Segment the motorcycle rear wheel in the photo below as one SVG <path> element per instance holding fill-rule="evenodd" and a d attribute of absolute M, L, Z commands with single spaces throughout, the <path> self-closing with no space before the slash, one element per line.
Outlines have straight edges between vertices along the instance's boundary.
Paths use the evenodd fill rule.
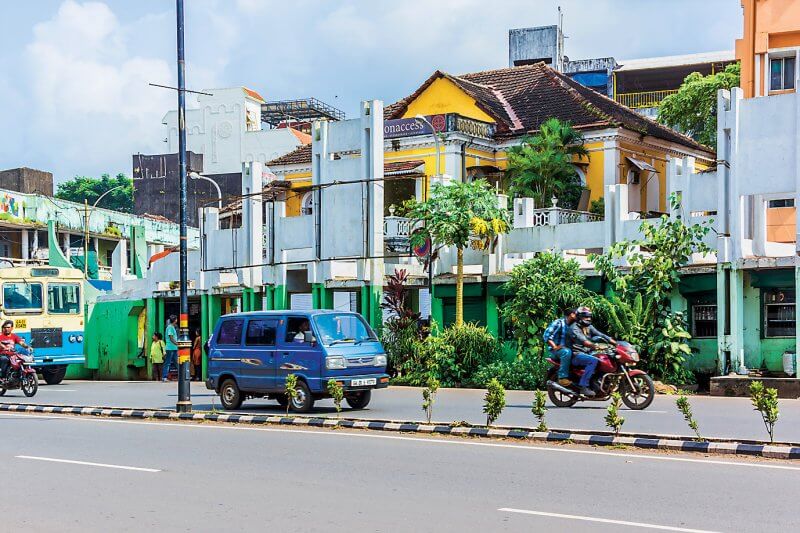
<path fill-rule="evenodd" d="M 579 399 L 577 395 L 571 396 L 565 394 L 553 388 L 548 386 L 547 389 L 549 399 L 556 407 L 570 407 L 576 404 Z M 548 374 L 546 379 L 549 381 L 557 381 L 557 369 L 552 369 Z"/>
<path fill-rule="evenodd" d="M 655 386 L 652 378 L 647 374 L 638 374 L 629 378 L 639 390 L 639 392 L 632 390 L 627 379 L 623 379 L 621 385 L 622 402 L 629 408 L 633 410 L 642 410 L 646 408 L 653 402 L 655 395 Z"/>
<path fill-rule="evenodd" d="M 0 387 L 0 396 L 6 395 L 5 394 L 7 390 L 5 387 Z"/>
<path fill-rule="evenodd" d="M 22 381 L 21 386 L 22 391 L 26 397 L 33 397 L 37 393 L 38 389 L 38 380 L 36 374 L 29 374 L 23 377 Z"/>

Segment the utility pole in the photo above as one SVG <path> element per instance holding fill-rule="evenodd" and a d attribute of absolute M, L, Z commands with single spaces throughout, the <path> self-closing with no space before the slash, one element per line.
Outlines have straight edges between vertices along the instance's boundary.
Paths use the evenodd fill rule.
<path fill-rule="evenodd" d="M 192 408 L 191 399 L 189 373 L 190 351 L 191 344 L 188 327 L 187 258 L 187 176 L 185 114 L 185 70 L 184 47 L 184 0 L 176 0 L 177 36 L 178 98 L 178 114 L 180 185 L 180 201 L 179 205 L 180 227 L 180 307 L 178 341 L 178 399 L 176 407 L 176 412 L 191 412 Z"/>

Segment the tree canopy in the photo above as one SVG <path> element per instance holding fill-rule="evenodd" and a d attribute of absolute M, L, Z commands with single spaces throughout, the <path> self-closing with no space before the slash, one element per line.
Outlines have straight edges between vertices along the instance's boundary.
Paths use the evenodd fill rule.
<path fill-rule="evenodd" d="M 510 148 L 508 152 L 508 172 L 512 180 L 512 192 L 517 197 L 532 197 L 537 208 L 549 206 L 552 197 L 558 198 L 560 207 L 577 208 L 582 188 L 577 170 L 573 163 L 576 157 L 588 157 L 582 134 L 574 129 L 569 122 L 563 122 L 554 117 L 544 122 L 536 135 L 524 139 L 520 145 Z"/>
<path fill-rule="evenodd" d="M 85 200 L 91 205 L 104 193 L 116 187 L 122 187 L 105 196 L 98 206 L 104 208 L 127 213 L 133 212 L 134 203 L 133 198 L 133 180 L 120 173 L 112 179 L 108 174 L 103 174 L 100 179 L 84 176 L 78 176 L 68 181 L 59 184 L 55 196 L 61 199 L 81 203 Z"/>
<path fill-rule="evenodd" d="M 469 245 L 476 249 L 488 249 L 495 236 L 507 232 L 509 227 L 509 218 L 508 211 L 499 207 L 496 194 L 485 180 L 480 179 L 470 183 L 455 182 L 447 185 L 433 184 L 429 201 L 412 203 L 408 216 L 424 224 L 421 229 L 412 236 L 412 244 L 418 245 L 429 236 L 433 245 L 457 247 L 457 255 L 456 325 L 460 326 L 463 322 L 463 249 Z"/>
<path fill-rule="evenodd" d="M 658 121 L 665 125 L 678 130 L 690 136 L 698 142 L 716 149 L 717 119 L 716 109 L 717 103 L 717 93 L 720 88 L 728 90 L 739 85 L 740 81 L 740 65 L 736 63 L 727 66 L 723 71 L 705 76 L 699 73 L 695 72 L 688 75 L 677 92 L 663 99 L 659 108 Z"/>

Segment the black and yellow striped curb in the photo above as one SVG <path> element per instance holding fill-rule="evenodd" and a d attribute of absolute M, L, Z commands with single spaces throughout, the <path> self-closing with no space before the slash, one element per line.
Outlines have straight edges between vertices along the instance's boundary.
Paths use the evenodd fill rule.
<path fill-rule="evenodd" d="M 540 442 L 567 443 L 602 446 L 629 446 L 635 448 L 750 456 L 780 459 L 800 459 L 800 445 L 769 444 L 754 442 L 741 442 L 712 439 L 708 441 L 697 441 L 671 436 L 629 434 L 622 436 L 616 436 L 603 432 L 556 430 L 541 432 L 523 428 L 491 427 L 472 426 L 464 424 L 427 424 L 423 422 L 398 422 L 374 420 L 301 416 L 255 415 L 212 413 L 180 413 L 168 410 L 44 405 L 0 404 L 0 411 L 53 414 L 63 414 L 120 418 L 184 421 L 207 421 L 225 423 L 264 425 L 286 425 L 307 427 L 359 429 L 410 433 L 529 440 Z"/>

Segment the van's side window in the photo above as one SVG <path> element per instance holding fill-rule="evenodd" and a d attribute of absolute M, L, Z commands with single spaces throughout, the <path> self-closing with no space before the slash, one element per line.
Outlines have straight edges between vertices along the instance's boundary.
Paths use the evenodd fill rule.
<path fill-rule="evenodd" d="M 287 321 L 286 334 L 285 342 L 290 343 L 295 342 L 304 343 L 304 332 L 310 331 L 310 325 L 308 317 L 289 317 Z"/>
<path fill-rule="evenodd" d="M 241 343 L 242 333 L 244 323 L 244 319 L 232 319 L 223 321 L 220 327 L 219 333 L 217 341 L 217 345 L 238 345 Z"/>
<path fill-rule="evenodd" d="M 245 339 L 245 344 L 249 346 L 274 346 L 276 339 L 276 320 L 271 320 L 256 319 L 249 321 Z"/>

